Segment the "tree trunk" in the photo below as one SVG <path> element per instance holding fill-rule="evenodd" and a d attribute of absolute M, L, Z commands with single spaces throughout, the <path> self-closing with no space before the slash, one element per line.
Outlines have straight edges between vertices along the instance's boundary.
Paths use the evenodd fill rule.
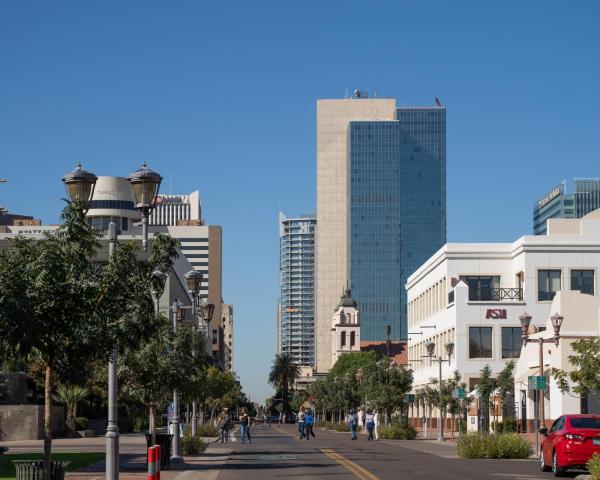
<path fill-rule="evenodd" d="M 454 411 L 452 411 L 451 418 L 451 436 L 452 440 L 454 440 L 455 422 L 455 415 Z"/>
<path fill-rule="evenodd" d="M 151 446 L 156 445 L 157 440 L 156 439 L 156 416 L 155 407 L 153 406 L 149 406 L 149 426 L 151 438 Z"/>
<path fill-rule="evenodd" d="M 44 415 L 44 449 L 43 472 L 44 480 L 50 480 L 51 470 L 51 454 L 52 432 L 52 401 L 53 379 L 53 371 L 51 365 L 48 363 L 45 368 L 45 392 Z"/>

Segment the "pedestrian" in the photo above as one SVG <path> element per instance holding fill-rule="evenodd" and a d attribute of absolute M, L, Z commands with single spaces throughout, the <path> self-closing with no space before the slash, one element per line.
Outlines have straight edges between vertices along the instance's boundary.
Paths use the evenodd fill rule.
<path fill-rule="evenodd" d="M 313 438 L 316 438 L 314 432 L 313 428 L 314 424 L 314 417 L 311 409 L 310 408 L 306 410 L 305 419 L 305 431 L 306 431 L 305 435 L 307 440 L 309 440 L 311 434 Z"/>
<path fill-rule="evenodd" d="M 352 435 L 351 440 L 356 440 L 357 439 L 357 435 L 358 417 L 354 411 L 353 409 L 350 409 L 346 419 Z"/>
<path fill-rule="evenodd" d="M 244 406 L 240 420 L 241 439 L 241 443 L 245 443 L 245 437 L 247 437 L 249 443 L 251 443 L 250 430 L 250 418 L 248 414 L 248 410 Z"/>
<path fill-rule="evenodd" d="M 220 443 L 228 443 L 229 429 L 231 418 L 227 407 L 225 407 L 219 417 L 218 421 L 218 425 L 220 433 Z"/>
<path fill-rule="evenodd" d="M 368 434 L 368 440 L 371 441 L 373 440 L 373 434 L 375 426 L 375 424 L 374 415 L 371 410 L 368 410 L 365 417 L 365 422 Z"/>
<path fill-rule="evenodd" d="M 379 441 L 379 435 L 378 430 L 380 422 L 380 414 L 379 410 L 376 410 L 374 416 L 374 428 L 375 440 L 378 441 Z"/>
<path fill-rule="evenodd" d="M 281 412 L 279 416 L 279 424 L 281 425 L 283 422 L 283 412 Z"/>
<path fill-rule="evenodd" d="M 302 404 L 298 413 L 298 423 L 299 439 L 303 439 L 305 435 L 305 408 Z"/>

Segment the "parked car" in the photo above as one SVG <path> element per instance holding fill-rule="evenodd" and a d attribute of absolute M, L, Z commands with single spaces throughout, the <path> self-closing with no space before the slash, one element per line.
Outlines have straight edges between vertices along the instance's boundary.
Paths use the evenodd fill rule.
<path fill-rule="evenodd" d="M 591 415 L 581 414 L 579 415 L 563 415 L 556 420 L 550 429 L 544 428 L 540 429 L 540 433 L 545 436 L 540 449 L 540 467 L 542 471 L 552 471 L 556 477 L 561 476 L 568 469 L 587 469 L 587 463 L 594 453 L 600 453 L 600 415 Z"/>

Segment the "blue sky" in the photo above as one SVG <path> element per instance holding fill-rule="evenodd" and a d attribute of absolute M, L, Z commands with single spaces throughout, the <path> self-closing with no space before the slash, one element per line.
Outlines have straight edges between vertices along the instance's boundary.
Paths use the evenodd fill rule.
<path fill-rule="evenodd" d="M 421 1 L 357 2 L 345 1 L 252 2 L 148 1 L 106 2 L 34 2 L 25 0 L 0 2 L 0 175 L 10 182 L 0 186 L 0 204 L 15 212 L 35 215 L 48 223 L 57 222 L 63 193 L 60 177 L 79 161 L 98 175 L 127 175 L 145 160 L 165 177 L 163 192 L 185 193 L 200 189 L 206 221 L 223 226 L 224 300 L 235 305 L 235 367 L 250 397 L 261 400 L 271 391 L 265 381 L 274 350 L 275 305 L 278 294 L 278 210 L 291 215 L 315 209 L 315 99 L 344 97 L 346 89 L 362 88 L 397 98 L 400 105 L 431 105 L 436 95 L 447 108 L 448 241 L 510 241 L 531 231 L 532 202 L 564 178 L 599 177 L 600 107 L 599 2 L 523 1 Z"/>

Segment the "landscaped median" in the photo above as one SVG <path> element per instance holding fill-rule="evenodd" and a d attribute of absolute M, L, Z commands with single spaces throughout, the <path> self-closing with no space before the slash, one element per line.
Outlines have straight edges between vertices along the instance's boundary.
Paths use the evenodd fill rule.
<path fill-rule="evenodd" d="M 102 452 L 87 453 L 52 453 L 52 460 L 70 462 L 66 468 L 66 472 L 74 471 L 99 462 L 104 460 L 106 455 Z M 19 454 L 3 454 L 2 468 L 0 470 L 0 480 L 12 480 L 16 478 L 15 469 L 12 460 L 43 460 L 43 453 L 21 453 Z"/>
<path fill-rule="evenodd" d="M 379 425 L 378 430 L 379 438 L 387 440 L 412 440 L 416 438 L 417 434 L 415 428 L 409 425 L 405 425 L 395 421 L 394 421 L 388 425 Z M 347 423 L 330 422 L 326 421 L 316 422 L 314 427 L 337 432 L 350 432 L 350 429 Z"/>

